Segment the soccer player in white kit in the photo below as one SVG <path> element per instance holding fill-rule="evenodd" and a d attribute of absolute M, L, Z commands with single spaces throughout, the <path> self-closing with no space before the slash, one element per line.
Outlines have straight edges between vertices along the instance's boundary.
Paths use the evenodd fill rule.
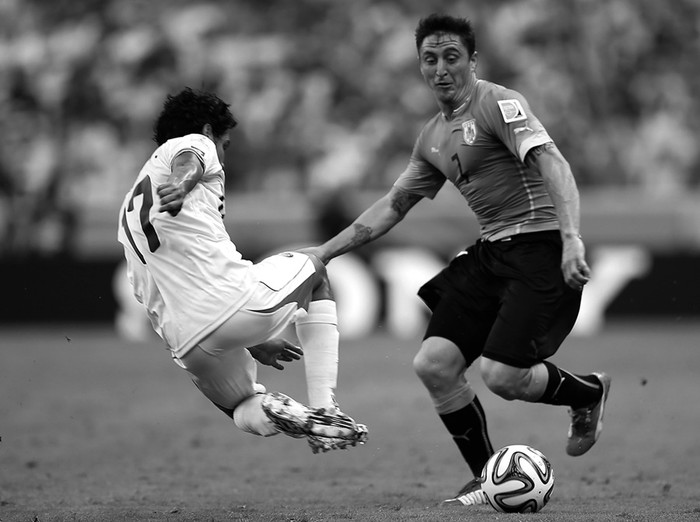
<path fill-rule="evenodd" d="M 267 437 L 281 432 L 294 437 L 305 437 L 314 452 L 344 448 L 365 442 L 368 430 L 340 411 L 334 394 L 337 383 L 338 345 L 337 313 L 324 264 L 311 255 L 288 251 L 267 258 L 256 264 L 243 258 L 231 240 L 223 223 L 225 194 L 224 153 L 230 142 L 230 130 L 237 124 L 226 103 L 214 94 L 187 88 L 175 96 L 168 96 L 154 126 L 154 139 L 158 146 L 142 169 L 120 208 L 118 238 L 124 248 L 128 277 L 137 300 L 143 304 L 154 329 L 165 342 L 175 362 L 189 373 L 196 386 L 243 431 Z M 303 350 L 309 403 L 308 407 L 280 393 L 269 393 L 257 380 L 256 361 L 282 369 L 278 361 L 299 359 L 300 350 L 278 336 L 293 322 Z"/>

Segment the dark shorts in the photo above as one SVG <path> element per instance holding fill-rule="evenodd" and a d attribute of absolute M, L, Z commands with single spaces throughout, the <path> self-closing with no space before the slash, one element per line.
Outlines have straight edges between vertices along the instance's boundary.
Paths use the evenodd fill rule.
<path fill-rule="evenodd" d="M 553 355 L 574 326 L 580 306 L 581 293 L 565 285 L 561 269 L 562 243 L 558 230 L 516 235 L 509 239 L 492 242 L 481 240 L 453 259 L 447 267 L 420 288 L 418 294 L 433 312 L 424 338 L 437 336 L 449 339 L 459 347 L 469 366 L 481 355 L 512 366 L 527 368 Z"/>

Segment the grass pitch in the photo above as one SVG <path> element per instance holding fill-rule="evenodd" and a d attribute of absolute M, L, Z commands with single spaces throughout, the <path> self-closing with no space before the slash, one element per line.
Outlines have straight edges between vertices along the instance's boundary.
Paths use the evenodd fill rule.
<path fill-rule="evenodd" d="M 543 451 L 553 464 L 557 484 L 551 501 L 538 515 L 500 514 L 487 507 L 462 508 L 440 504 L 470 477 L 410 365 L 420 339 L 400 340 L 380 333 L 360 341 L 342 341 L 338 398 L 345 411 L 370 427 L 370 441 L 362 447 L 319 455 L 312 454 L 305 442 L 280 435 L 266 439 L 242 433 L 195 389 L 184 372 L 174 365 L 158 339 L 134 345 L 118 339 L 109 327 L 70 326 L 0 330 L 0 521 L 191 521 L 459 521 L 466 520 L 617 521 L 698 521 L 700 512 L 700 324 L 632 323 L 612 325 L 596 337 L 570 337 L 552 361 L 579 373 L 600 369 L 612 374 L 613 382 L 602 439 L 587 455 L 574 459 L 564 454 L 568 418 L 565 408 L 503 401 L 485 389 L 474 369 L 467 373 L 484 403 L 494 446 L 525 442 Z M 302 362 L 294 362 L 282 372 L 262 367 L 259 379 L 269 388 L 305 400 Z"/>

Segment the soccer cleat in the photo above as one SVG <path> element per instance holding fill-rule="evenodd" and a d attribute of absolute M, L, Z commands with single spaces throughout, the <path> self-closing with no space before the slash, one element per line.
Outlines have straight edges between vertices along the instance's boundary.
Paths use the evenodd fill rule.
<path fill-rule="evenodd" d="M 338 438 L 336 437 L 323 437 L 312 435 L 307 435 L 307 441 L 311 449 L 314 454 L 323 453 L 334 450 L 344 449 L 348 449 L 348 447 L 354 447 L 358 444 L 362 445 L 367 441 L 368 435 L 367 427 L 362 424 L 356 424 L 357 438 L 352 440 Z"/>
<path fill-rule="evenodd" d="M 568 434 L 568 439 L 566 449 L 567 454 L 571 456 L 580 456 L 587 452 L 595 443 L 598 439 L 602 430 L 605 405 L 609 394 L 611 383 L 611 379 L 607 374 L 595 372 L 593 374 L 601 383 L 603 391 L 600 401 L 593 406 L 588 408 L 581 408 L 574 410 L 570 410 L 571 419 L 571 423 Z"/>
<path fill-rule="evenodd" d="M 454 498 L 445 500 L 444 503 L 453 504 L 459 503 L 465 506 L 482 505 L 489 504 L 486 496 L 481 487 L 481 478 L 474 478 L 468 482 L 457 494 Z"/>
<path fill-rule="evenodd" d="M 350 441 L 360 442 L 363 436 L 366 440 L 366 431 L 358 430 L 358 425 L 349 417 L 336 409 L 333 411 L 323 408 L 312 409 L 281 393 L 274 392 L 266 394 L 261 404 L 263 411 L 280 432 L 292 437 L 299 438 L 307 436 L 334 438 Z"/>

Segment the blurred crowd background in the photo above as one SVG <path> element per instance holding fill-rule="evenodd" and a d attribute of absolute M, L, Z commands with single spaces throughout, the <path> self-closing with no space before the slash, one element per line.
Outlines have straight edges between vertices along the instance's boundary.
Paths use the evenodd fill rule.
<path fill-rule="evenodd" d="M 0 0 L 0 257 L 68 255 L 83 214 L 104 212 L 114 224 L 120 200 L 154 146 L 151 126 L 165 96 L 186 86 L 213 90 L 230 103 L 239 123 L 226 163 L 228 192 L 237 193 L 285 192 L 312 199 L 341 189 L 386 189 L 405 166 L 418 130 L 437 108 L 418 71 L 413 31 L 419 18 L 435 10 L 472 19 L 477 32 L 478 76 L 521 91 L 573 166 L 581 189 L 623 187 L 653 194 L 686 194 L 700 186 L 700 96 L 700 3 L 696 0 L 480 0 L 462 1 L 406 0 L 213 0 L 189 3 L 180 0 Z"/>

